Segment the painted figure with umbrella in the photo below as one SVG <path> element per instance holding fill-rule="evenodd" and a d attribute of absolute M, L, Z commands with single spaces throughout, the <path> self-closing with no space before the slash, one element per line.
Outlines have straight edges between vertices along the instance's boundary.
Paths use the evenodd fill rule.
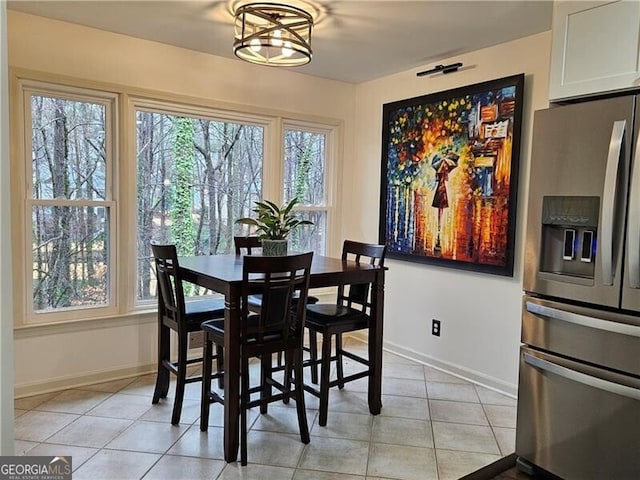
<path fill-rule="evenodd" d="M 458 164 L 459 155 L 449 149 L 444 156 L 437 153 L 432 157 L 431 165 L 434 169 L 436 173 L 436 185 L 434 197 L 432 202 L 432 206 L 438 209 L 438 227 L 436 244 L 434 248 L 434 253 L 439 254 L 441 251 L 440 237 L 441 231 L 441 219 L 443 210 L 449 207 L 448 195 L 446 185 L 450 171 L 454 169 Z"/>

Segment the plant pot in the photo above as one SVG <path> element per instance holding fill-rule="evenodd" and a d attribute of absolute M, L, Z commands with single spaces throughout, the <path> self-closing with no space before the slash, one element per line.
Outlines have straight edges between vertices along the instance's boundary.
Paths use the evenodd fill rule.
<path fill-rule="evenodd" d="M 262 239 L 262 252 L 264 256 L 286 256 L 288 249 L 288 240 L 282 240 Z"/>

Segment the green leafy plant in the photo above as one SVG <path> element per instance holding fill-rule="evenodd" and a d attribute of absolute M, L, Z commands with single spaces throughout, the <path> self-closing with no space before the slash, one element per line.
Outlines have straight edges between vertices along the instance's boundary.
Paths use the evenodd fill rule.
<path fill-rule="evenodd" d="M 255 226 L 260 239 L 281 240 L 286 239 L 288 234 L 294 229 L 302 225 L 313 225 L 312 221 L 298 219 L 293 211 L 293 207 L 298 203 L 298 198 L 293 198 L 291 201 L 281 206 L 267 200 L 255 202 L 255 207 L 252 211 L 257 214 L 257 218 L 250 218 L 246 217 L 237 219 L 236 223 Z"/>

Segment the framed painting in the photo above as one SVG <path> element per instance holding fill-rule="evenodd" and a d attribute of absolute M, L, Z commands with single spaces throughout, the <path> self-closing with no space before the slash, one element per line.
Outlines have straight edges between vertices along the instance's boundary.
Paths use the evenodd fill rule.
<path fill-rule="evenodd" d="M 418 97 L 385 104 L 383 110 L 382 166 L 379 234 L 381 243 L 387 244 L 388 258 L 424 263 L 507 276 L 513 276 L 517 186 L 524 79 L 524 74 L 512 76 Z"/>

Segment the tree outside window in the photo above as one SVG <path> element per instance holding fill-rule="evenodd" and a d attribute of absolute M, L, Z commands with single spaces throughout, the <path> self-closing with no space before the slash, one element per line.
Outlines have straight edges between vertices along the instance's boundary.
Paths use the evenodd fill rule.
<path fill-rule="evenodd" d="M 327 208 L 326 170 L 327 144 L 327 132 L 321 131 L 315 131 L 309 128 L 290 127 L 284 129 L 284 177 L 283 188 L 285 202 L 297 197 L 300 203 L 298 207 L 299 217 L 312 221 L 314 225 L 306 225 L 291 233 L 290 244 L 294 250 L 303 251 L 312 251 L 322 255 L 326 254 Z"/>
<path fill-rule="evenodd" d="M 182 116 L 137 110 L 138 220 L 138 242 L 137 300 L 142 301 L 153 299 L 156 294 L 150 241 L 174 243 L 180 256 L 233 253 L 233 237 L 242 228 L 234 223 L 236 218 L 250 215 L 253 202 L 261 198 L 264 139 L 264 126 Z M 199 293 L 194 287 L 189 294 Z"/>

